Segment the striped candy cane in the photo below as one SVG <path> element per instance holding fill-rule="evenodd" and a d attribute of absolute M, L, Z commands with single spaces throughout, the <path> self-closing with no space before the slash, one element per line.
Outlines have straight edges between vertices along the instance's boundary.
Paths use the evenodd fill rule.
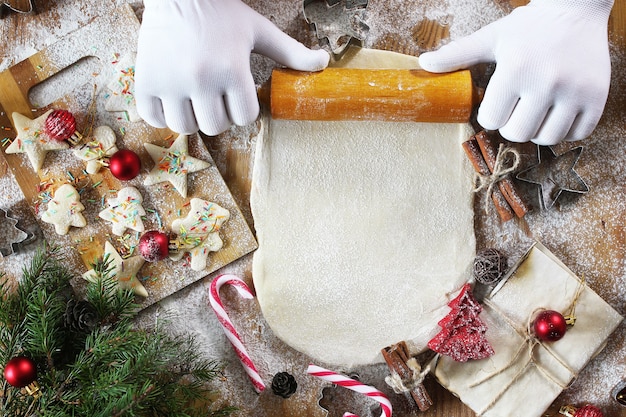
<path fill-rule="evenodd" d="M 392 417 L 392 406 L 385 394 L 373 387 L 361 383 L 348 377 L 320 367 L 312 364 L 310 364 L 307 370 L 307 373 L 321 379 L 357 392 L 373 399 L 380 403 L 382 411 L 381 417 Z M 355 416 L 353 413 L 345 413 L 343 417 L 350 416 Z"/>
<path fill-rule="evenodd" d="M 213 280 L 210 286 L 209 301 L 227 337 L 230 342 L 250 379 L 257 393 L 263 392 L 265 386 L 256 368 L 244 346 L 238 333 L 234 327 L 225 310 L 219 295 L 219 291 L 222 285 L 228 284 L 233 286 L 243 298 L 250 299 L 254 297 L 249 288 L 242 279 L 234 275 L 220 275 Z"/>

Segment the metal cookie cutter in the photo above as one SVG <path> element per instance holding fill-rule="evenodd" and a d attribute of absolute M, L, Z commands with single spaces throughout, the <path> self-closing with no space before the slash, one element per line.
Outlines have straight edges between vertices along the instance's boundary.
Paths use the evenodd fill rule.
<path fill-rule="evenodd" d="M 0 253 L 1 257 L 6 257 L 18 252 L 20 247 L 28 244 L 35 240 L 36 236 L 34 234 L 24 230 L 18 226 L 18 220 L 10 216 L 10 214 L 4 209 L 0 208 Z"/>
<path fill-rule="evenodd" d="M 314 27 L 320 46 L 329 48 L 332 53 L 335 60 L 339 60 L 350 44 L 360 44 L 364 40 L 369 29 L 369 26 L 363 22 L 365 10 L 368 4 L 368 0 L 304 0 L 304 16 L 307 22 Z"/>
<path fill-rule="evenodd" d="M 552 148 L 548 146 L 537 146 L 538 152 L 538 163 L 518 173 L 516 178 L 523 181 L 539 185 L 539 193 L 541 204 L 544 209 L 550 209 L 556 202 L 563 191 L 580 194 L 588 193 L 589 188 L 585 182 L 576 172 L 574 168 L 583 150 L 582 146 L 575 147 L 564 153 L 557 156 Z"/>

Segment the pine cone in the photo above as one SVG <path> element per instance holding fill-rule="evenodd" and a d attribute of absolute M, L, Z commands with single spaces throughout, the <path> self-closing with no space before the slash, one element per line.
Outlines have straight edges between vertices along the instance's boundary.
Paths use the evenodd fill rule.
<path fill-rule="evenodd" d="M 95 307 L 89 302 L 84 300 L 78 301 L 72 299 L 68 301 L 64 315 L 64 322 L 66 327 L 73 331 L 80 332 L 89 332 L 98 324 L 98 316 Z"/>
<path fill-rule="evenodd" d="M 280 372 L 275 374 L 272 381 L 271 388 L 274 394 L 278 395 L 284 398 L 289 398 L 296 391 L 297 387 L 297 383 L 294 377 L 290 374 L 286 372 Z"/>

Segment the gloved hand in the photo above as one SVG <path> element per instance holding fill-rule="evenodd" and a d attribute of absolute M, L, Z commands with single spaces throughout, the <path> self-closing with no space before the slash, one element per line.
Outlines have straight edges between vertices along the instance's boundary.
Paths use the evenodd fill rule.
<path fill-rule="evenodd" d="M 329 54 L 322 50 L 311 50 L 279 30 L 275 25 L 239 0 L 144 0 L 145 9 L 139 35 L 137 58 L 135 68 L 135 95 L 138 113 L 148 123 L 156 127 L 168 127 L 177 133 L 193 133 L 199 129 L 209 135 L 215 135 L 229 128 L 232 124 L 245 125 L 255 120 L 259 112 L 259 105 L 254 82 L 250 69 L 250 52 L 257 52 L 293 69 L 308 71 L 316 71 L 327 67 Z"/>
<path fill-rule="evenodd" d="M 519 7 L 507 16 L 488 25 L 468 36 L 444 46 L 437 51 L 421 54 L 419 62 L 424 69 L 433 72 L 445 72 L 465 68 L 481 62 L 496 62 L 496 69 L 487 86 L 478 114 L 478 121 L 485 129 L 494 130 L 499 129 L 502 136 L 512 141 L 521 142 L 531 141 L 543 145 L 551 145 L 563 140 L 580 140 L 590 135 L 598 123 L 607 100 L 610 81 L 610 62 L 607 34 L 607 24 L 613 0 L 532 0 L 527 6 Z"/>

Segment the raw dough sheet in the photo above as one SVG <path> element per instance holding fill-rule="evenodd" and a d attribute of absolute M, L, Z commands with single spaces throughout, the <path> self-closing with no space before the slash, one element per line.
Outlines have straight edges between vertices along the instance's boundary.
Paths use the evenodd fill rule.
<path fill-rule="evenodd" d="M 256 149 L 251 202 L 259 246 L 254 256 L 253 277 L 259 303 L 266 320 L 274 332 L 289 345 L 324 363 L 348 367 L 382 361 L 380 349 L 403 340 L 411 341 L 415 350 L 422 350 L 438 330 L 437 323 L 447 312 L 447 302 L 469 278 L 469 270 L 475 254 L 472 199 L 472 173 L 460 143 L 471 135 L 469 126 L 464 124 L 399 123 L 391 122 L 323 122 L 270 120 L 266 134 L 259 138 Z M 413 58 L 391 54 L 393 59 L 415 62 Z M 368 56 L 366 65 L 357 59 L 361 67 L 374 65 Z"/>

